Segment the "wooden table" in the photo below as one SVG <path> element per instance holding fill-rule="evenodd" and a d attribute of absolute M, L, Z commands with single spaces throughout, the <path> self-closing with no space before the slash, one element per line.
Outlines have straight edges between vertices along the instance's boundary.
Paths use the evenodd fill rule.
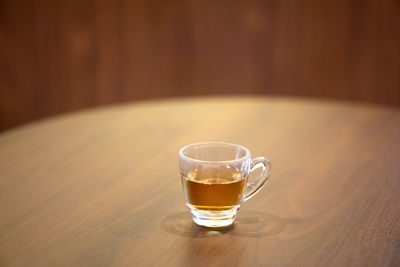
<path fill-rule="evenodd" d="M 62 116 L 33 123 L 0 134 L 0 266 L 267 266 L 293 265 L 302 266 L 365 266 L 400 266 L 400 110 L 367 105 L 277 98 L 236 98 L 235 97 L 170 100 L 129 104 L 91 110 Z M 273 165 L 271 179 L 258 195 L 244 204 L 233 227 L 220 231 L 202 228 L 193 224 L 184 202 L 178 171 L 177 153 L 180 147 L 189 143 L 210 140 L 243 144 L 255 155 L 269 156 Z"/>

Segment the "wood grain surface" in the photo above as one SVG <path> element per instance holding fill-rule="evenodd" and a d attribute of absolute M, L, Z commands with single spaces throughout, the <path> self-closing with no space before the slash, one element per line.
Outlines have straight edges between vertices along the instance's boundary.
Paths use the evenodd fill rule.
<path fill-rule="evenodd" d="M 36 122 L 0 134 L 0 266 L 400 266 L 400 110 L 376 106 L 279 98 L 248 98 L 212 98 L 173 100 L 116 106 L 70 114 Z M 192 223 L 190 214 L 185 205 L 179 177 L 177 151 L 188 143 L 211 140 L 237 143 L 248 147 L 254 156 L 263 155 L 270 157 L 273 166 L 271 179 L 258 195 L 243 205 L 233 227 L 220 231 L 198 227 Z"/>
<path fill-rule="evenodd" d="M 31 120 L 86 107 L 119 102 L 167 97 L 227 94 L 253 94 L 284 95 L 357 100 L 400 106 L 400 2 L 396 0 L 307 0 L 293 1 L 265 0 L 231 1 L 133 0 L 23 0 L 0 0 L 0 131 Z"/>

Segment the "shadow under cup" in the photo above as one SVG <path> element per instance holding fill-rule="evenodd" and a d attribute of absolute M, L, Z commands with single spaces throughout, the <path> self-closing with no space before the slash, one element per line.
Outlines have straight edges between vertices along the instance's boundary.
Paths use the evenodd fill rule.
<path fill-rule="evenodd" d="M 199 225 L 209 227 L 223 227 L 233 224 L 236 214 L 242 202 L 247 200 L 260 190 L 268 179 L 271 167 L 270 162 L 267 158 L 259 157 L 252 160 L 249 150 L 241 146 L 233 144 L 218 142 L 208 142 L 192 144 L 184 147 L 179 151 L 179 159 L 181 178 L 186 203 L 192 214 L 194 222 Z M 261 175 L 252 183 L 248 182 L 249 173 L 258 167 L 262 168 Z"/>

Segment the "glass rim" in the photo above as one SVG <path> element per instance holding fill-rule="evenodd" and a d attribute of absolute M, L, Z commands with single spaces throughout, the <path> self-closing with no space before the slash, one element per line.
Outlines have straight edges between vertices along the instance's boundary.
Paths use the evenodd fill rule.
<path fill-rule="evenodd" d="M 199 142 L 186 145 L 179 150 L 179 157 L 184 159 L 190 161 L 201 163 L 218 163 L 231 163 L 241 161 L 252 156 L 249 150 L 245 147 L 241 145 L 225 142 L 211 141 L 209 142 Z M 191 147 L 202 145 L 209 145 L 207 144 L 214 145 L 222 145 L 234 147 L 242 149 L 245 151 L 245 155 L 239 158 L 230 160 L 203 160 L 195 159 L 185 155 L 184 152 L 187 149 Z"/>

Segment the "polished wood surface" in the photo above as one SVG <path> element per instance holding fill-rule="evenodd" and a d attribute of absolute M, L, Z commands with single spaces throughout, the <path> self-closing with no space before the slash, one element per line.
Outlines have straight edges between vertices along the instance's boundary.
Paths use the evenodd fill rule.
<path fill-rule="evenodd" d="M 64 115 L 30 124 L 0 134 L 0 266 L 289 266 L 400 266 L 400 110 L 376 106 L 279 98 L 199 98 L 129 104 Z M 254 156 L 265 155 L 272 160 L 272 178 L 255 197 L 244 204 L 233 227 L 219 231 L 199 227 L 193 224 L 189 212 L 185 206 L 179 176 L 177 151 L 185 144 L 208 140 L 225 141 L 247 146 Z"/>
<path fill-rule="evenodd" d="M 54 114 L 104 104 L 163 97 L 226 94 L 255 94 L 307 96 L 365 101 L 400 106 L 400 5 L 398 0 L 323 0 L 283 1 L 273 0 L 225 1 L 85 0 L 0 0 L 0 130 Z"/>

